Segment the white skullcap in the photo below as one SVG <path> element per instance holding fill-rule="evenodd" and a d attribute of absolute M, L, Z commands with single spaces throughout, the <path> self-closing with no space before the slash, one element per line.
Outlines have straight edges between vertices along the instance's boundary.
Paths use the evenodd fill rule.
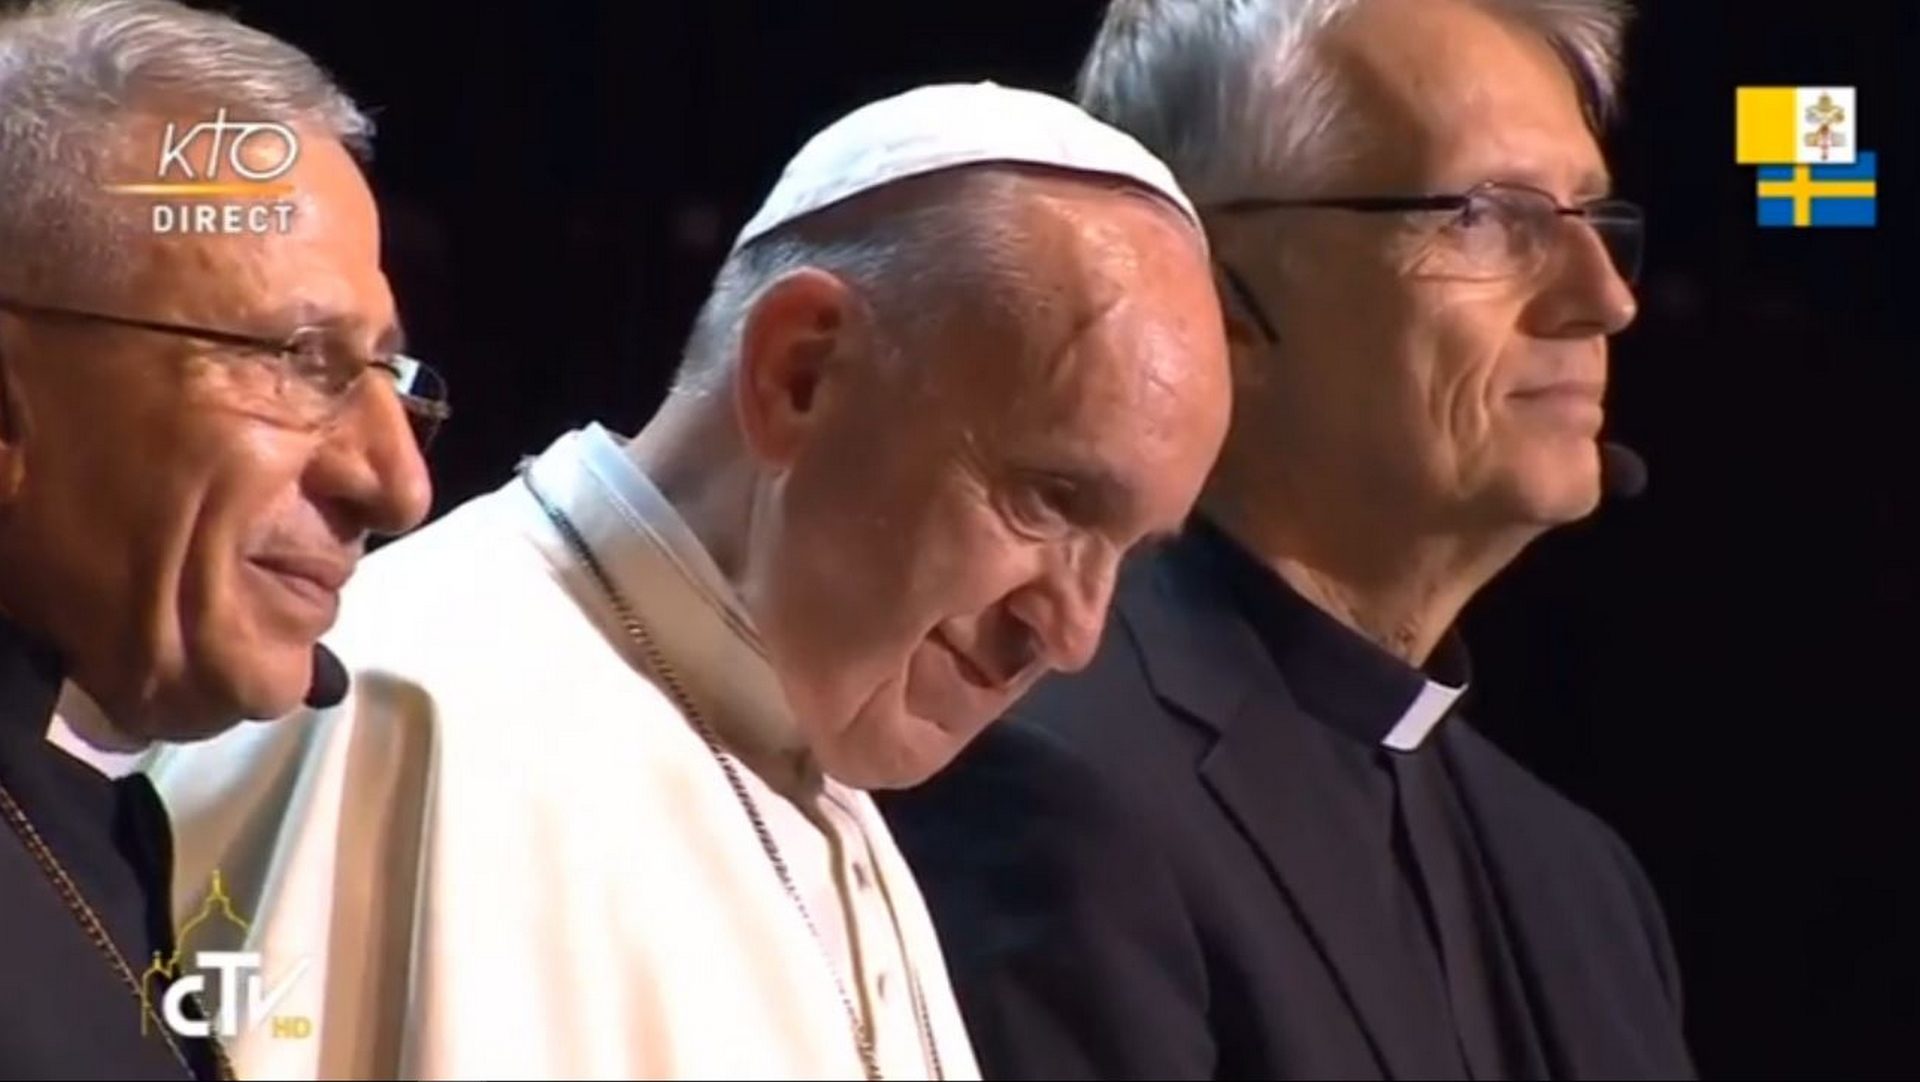
<path fill-rule="evenodd" d="M 1199 227 L 1199 216 L 1167 166 L 1131 136 L 1098 120 L 1072 103 L 1044 93 L 981 83 L 926 85 L 855 109 L 811 138 L 787 165 L 764 204 L 735 239 L 734 251 L 772 230 L 855 195 L 913 176 L 969 164 L 992 163 L 1026 164 L 1124 179 L 1160 193 Z"/>

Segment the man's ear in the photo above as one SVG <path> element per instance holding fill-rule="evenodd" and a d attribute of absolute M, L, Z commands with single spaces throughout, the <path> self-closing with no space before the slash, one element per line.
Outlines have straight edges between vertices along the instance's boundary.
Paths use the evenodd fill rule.
<path fill-rule="evenodd" d="M 1215 288 L 1228 341 L 1235 351 L 1256 351 L 1278 344 L 1278 328 L 1271 325 L 1269 313 L 1254 296 L 1247 280 L 1226 263 L 1214 262 Z"/>
<path fill-rule="evenodd" d="M 764 290 L 746 315 L 739 339 L 739 355 L 734 390 L 736 415 L 749 451 L 763 461 L 784 464 L 796 457 L 818 422 L 834 377 L 841 373 L 840 362 L 857 355 L 872 336 L 871 319 L 862 299 L 841 279 L 825 271 L 809 268 L 788 274 Z"/>

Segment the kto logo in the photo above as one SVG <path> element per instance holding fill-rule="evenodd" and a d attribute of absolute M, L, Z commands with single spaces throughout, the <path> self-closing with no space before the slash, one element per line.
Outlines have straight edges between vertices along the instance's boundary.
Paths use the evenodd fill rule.
<path fill-rule="evenodd" d="M 223 107 L 212 121 L 201 122 L 180 133 L 176 122 L 168 122 L 160 152 L 158 180 L 165 183 L 177 168 L 184 182 L 217 184 L 223 159 L 233 174 L 254 185 L 275 182 L 292 169 L 299 155 L 299 140 L 291 128 L 278 122 L 230 122 Z M 189 155 L 195 143 L 203 136 L 211 137 L 198 174 Z M 247 146 L 264 136 L 269 146 L 249 160 Z M 229 191 L 236 186 L 229 182 L 221 186 Z"/>
<path fill-rule="evenodd" d="M 283 199 L 293 188 L 284 178 L 294 167 L 300 155 L 299 137 L 291 127 L 280 122 L 232 120 L 223 106 L 212 119 L 186 126 L 170 120 L 162 133 L 154 181 L 107 185 L 106 190 L 117 194 L 162 197 L 152 208 L 153 228 L 158 233 L 260 234 L 289 231 L 294 204 Z"/>
<path fill-rule="evenodd" d="M 180 1037 L 233 1039 L 269 1021 L 273 1037 L 298 1039 L 312 1036 L 312 1021 L 306 1016 L 274 1013 L 308 969 L 311 959 L 303 958 L 269 984 L 261 952 L 237 949 L 191 949 L 193 937 L 223 934 L 221 928 L 208 926 L 217 917 L 228 927 L 235 942 L 244 943 L 250 924 L 235 913 L 219 872 L 214 871 L 210 891 L 199 913 L 181 927 L 172 958 L 155 957 L 141 980 L 141 1033 L 148 1033 L 157 1013 L 158 1021 Z M 217 1006 L 209 1018 L 205 999 L 211 990 Z"/>

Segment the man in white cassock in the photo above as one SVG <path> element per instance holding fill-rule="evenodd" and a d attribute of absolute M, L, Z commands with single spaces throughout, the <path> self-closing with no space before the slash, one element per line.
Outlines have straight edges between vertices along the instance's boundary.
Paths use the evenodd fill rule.
<path fill-rule="evenodd" d="M 724 262 L 665 405 L 632 440 L 591 424 L 562 436 L 506 484 L 366 560 L 328 643 L 354 673 L 341 705 L 159 754 L 146 767 L 178 819 L 180 915 L 200 913 L 214 871 L 235 914 L 226 943 L 261 953 L 264 991 L 288 991 L 230 1047 L 243 1077 L 966 1078 L 978 1071 L 920 895 L 866 793 L 926 779 L 1048 671 L 1082 666 L 1098 640 L 1118 562 L 1141 541 L 1181 525 L 1225 436 L 1231 384 L 1204 236 L 1185 197 L 1155 157 L 1064 101 L 986 83 L 925 87 L 858 109 L 806 143 Z"/>

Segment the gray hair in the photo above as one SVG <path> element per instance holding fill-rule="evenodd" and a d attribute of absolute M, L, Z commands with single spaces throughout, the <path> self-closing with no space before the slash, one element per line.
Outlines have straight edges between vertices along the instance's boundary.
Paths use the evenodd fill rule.
<path fill-rule="evenodd" d="M 297 48 L 222 15 L 163 0 L 36 0 L 0 11 L 0 254 L 0 280 L 13 288 L 47 288 L 76 279 L 96 283 L 125 261 L 111 229 L 118 217 L 99 187 L 124 122 L 146 111 L 170 108 L 219 108 L 329 133 L 363 159 L 369 154 L 373 124 L 318 64 Z"/>
<path fill-rule="evenodd" d="M 1113 0 L 1079 75 L 1079 100 L 1090 113 L 1130 133 L 1168 162 L 1197 203 L 1255 195 L 1300 195 L 1321 181 L 1343 152 L 1332 140 L 1345 118 L 1342 88 L 1316 56 L 1315 43 L 1327 29 L 1365 0 Z M 1627 6 L 1624 0 L 1478 0 L 1490 10 L 1542 35 L 1566 61 L 1593 126 L 1604 124 L 1614 111 Z"/>
<path fill-rule="evenodd" d="M 678 394 L 711 392 L 721 385 L 738 357 L 741 331 L 749 313 L 769 287 L 798 270 L 814 267 L 837 276 L 858 292 L 871 308 L 886 346 L 895 349 L 924 340 L 960 312 L 1016 294 L 1024 280 L 1013 204 L 1025 193 L 1018 170 L 989 167 L 955 170 L 902 182 L 787 224 L 744 245 L 724 262 L 692 328 L 672 391 Z"/>

